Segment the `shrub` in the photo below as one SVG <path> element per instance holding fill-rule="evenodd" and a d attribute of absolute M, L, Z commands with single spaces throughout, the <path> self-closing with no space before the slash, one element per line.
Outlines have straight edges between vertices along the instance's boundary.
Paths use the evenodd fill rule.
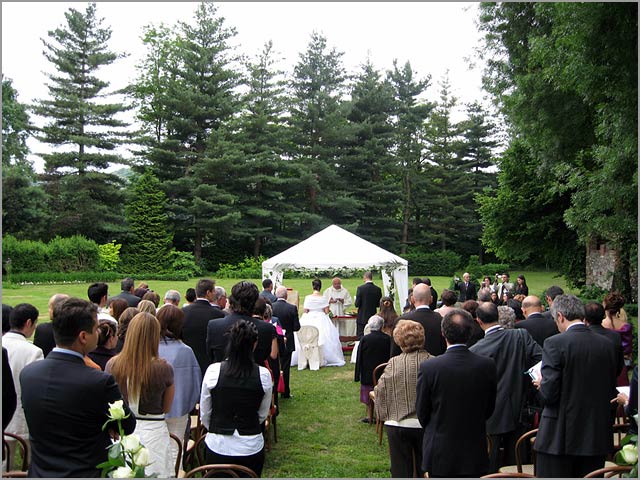
<path fill-rule="evenodd" d="M 11 235 L 6 235 L 3 239 L 2 250 L 3 258 L 3 262 L 11 261 L 7 265 L 7 269 L 10 274 L 25 272 L 40 272 L 48 270 L 46 261 L 47 245 L 40 241 L 19 240 Z"/>
<path fill-rule="evenodd" d="M 409 276 L 421 275 L 434 276 L 452 276 L 458 267 L 459 268 L 461 261 L 461 256 L 452 251 L 445 251 L 428 253 L 410 250 L 402 256 L 409 262 Z"/>
<path fill-rule="evenodd" d="M 48 271 L 61 272 L 95 271 L 98 267 L 99 257 L 99 250 L 96 242 L 79 235 L 75 235 L 71 237 L 61 237 L 57 236 L 48 243 L 47 260 Z"/>
<path fill-rule="evenodd" d="M 98 271 L 100 272 L 88 271 L 82 272 L 38 272 L 34 273 L 30 272 L 20 273 L 11 275 L 11 282 L 17 284 L 45 284 L 100 282 L 115 282 L 121 280 L 123 277 L 122 273 Z"/>
<path fill-rule="evenodd" d="M 121 244 L 116 244 L 114 239 L 111 243 L 102 244 L 98 246 L 99 257 L 98 264 L 98 270 L 105 271 L 115 271 L 120 261 L 120 250 L 122 246 Z"/>
<path fill-rule="evenodd" d="M 267 259 L 260 255 L 257 259 L 253 257 L 246 257 L 237 264 L 221 264 L 215 275 L 219 278 L 252 278 L 254 279 L 262 277 L 262 262 Z"/>
<path fill-rule="evenodd" d="M 201 274 L 202 270 L 195 261 L 194 255 L 190 252 L 172 250 L 170 255 L 171 267 L 172 273 L 182 276 L 191 277 L 197 276 Z"/>
<path fill-rule="evenodd" d="M 336 277 L 347 278 L 362 277 L 365 271 L 371 271 L 375 274 L 379 270 L 375 267 L 371 267 L 367 269 L 355 268 L 343 266 L 339 268 L 320 270 L 322 269 L 313 269 L 307 268 L 291 270 L 283 270 L 283 276 L 287 278 L 291 277 L 312 279 L 317 277 L 320 278 L 331 278 Z"/>
<path fill-rule="evenodd" d="M 506 263 L 492 263 L 480 264 L 478 255 L 473 255 L 469 257 L 469 261 L 464 270 L 469 273 L 471 277 L 475 279 L 480 283 L 484 276 L 488 276 L 493 280 L 496 273 L 502 274 L 503 273 L 509 273 L 510 265 Z"/>

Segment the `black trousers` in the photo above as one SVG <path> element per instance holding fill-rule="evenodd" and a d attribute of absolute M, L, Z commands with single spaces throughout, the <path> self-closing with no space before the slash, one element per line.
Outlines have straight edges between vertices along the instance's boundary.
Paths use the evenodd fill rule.
<path fill-rule="evenodd" d="M 516 465 L 515 450 L 515 444 L 519 437 L 524 433 L 523 429 L 518 429 L 513 431 L 497 435 L 489 435 L 492 442 L 492 447 L 489 456 L 489 473 L 496 473 L 500 467 L 507 465 Z M 523 457 L 523 463 L 530 463 L 526 459 L 531 457 L 525 454 L 530 451 L 529 447 L 520 449 L 525 455 Z M 504 455 L 501 455 L 500 448 L 503 448 Z"/>
<path fill-rule="evenodd" d="M 605 461 L 605 456 L 587 456 L 565 455 L 555 455 L 538 452 L 536 452 L 536 476 L 542 478 L 581 478 L 593 471 L 604 467 Z"/>
<path fill-rule="evenodd" d="M 209 464 L 236 464 L 248 467 L 255 472 L 259 478 L 261 475 L 265 459 L 264 449 L 255 454 L 246 456 L 230 456 L 217 454 L 206 447 L 205 461 Z"/>
<path fill-rule="evenodd" d="M 389 444 L 390 460 L 391 463 L 390 470 L 392 478 L 422 478 L 424 473 L 421 468 L 422 464 L 422 442 L 424 429 L 420 428 L 409 428 L 385 425 Z"/>
<path fill-rule="evenodd" d="M 361 340 L 364 335 L 364 329 L 366 325 L 366 323 L 362 323 L 356 322 L 357 329 L 356 334 L 358 338 L 358 340 Z"/>
<path fill-rule="evenodd" d="M 282 397 L 286 398 L 290 396 L 290 386 L 289 382 L 290 376 L 290 371 L 292 352 L 284 352 L 280 354 L 280 367 L 283 373 L 284 388 L 284 392 L 282 395 Z"/>

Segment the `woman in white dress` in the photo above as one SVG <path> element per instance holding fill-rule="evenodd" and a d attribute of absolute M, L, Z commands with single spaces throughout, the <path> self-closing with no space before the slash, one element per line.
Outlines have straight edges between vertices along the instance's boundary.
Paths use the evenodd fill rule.
<path fill-rule="evenodd" d="M 322 353 L 321 366 L 343 366 L 345 362 L 338 331 L 328 315 L 329 309 L 329 305 L 328 301 L 321 292 L 322 285 L 319 279 L 312 280 L 313 294 L 305 296 L 304 305 L 304 313 L 300 318 L 300 326 L 309 325 L 317 327 L 319 331 L 319 346 Z M 295 338 L 296 349 L 293 353 L 291 365 L 297 365 L 297 353 L 302 350 L 296 333 Z"/>

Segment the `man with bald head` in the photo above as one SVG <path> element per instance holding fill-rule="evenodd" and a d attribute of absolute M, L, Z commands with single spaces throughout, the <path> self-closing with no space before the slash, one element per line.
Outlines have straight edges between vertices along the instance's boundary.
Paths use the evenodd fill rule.
<path fill-rule="evenodd" d="M 544 348 L 544 341 L 548 338 L 559 333 L 556 323 L 551 319 L 543 314 L 543 308 L 540 298 L 533 295 L 525 297 L 522 303 L 522 310 L 526 319 L 515 323 L 515 328 L 522 328 L 526 329 L 538 344 Z"/>
<path fill-rule="evenodd" d="M 440 314 L 430 309 L 429 305 L 431 302 L 431 290 L 429 285 L 423 283 L 415 286 L 412 293 L 415 310 L 406 313 L 399 317 L 398 320 L 403 319 L 416 321 L 423 326 L 425 333 L 425 350 L 434 356 L 442 354 L 446 349 L 446 344 L 441 332 L 441 324 L 442 318 Z M 401 353 L 400 347 L 392 341 L 391 356 L 395 356 Z"/>
<path fill-rule="evenodd" d="M 332 279 L 332 286 L 326 289 L 323 296 L 329 301 L 329 307 L 334 316 L 343 316 L 348 308 L 352 305 L 352 297 L 348 290 L 342 286 L 341 280 L 338 276 Z"/>
<path fill-rule="evenodd" d="M 51 322 L 39 323 L 36 328 L 33 340 L 33 344 L 42 349 L 44 357 L 46 357 L 56 345 L 53 333 L 53 327 Z M 50 320 L 52 320 L 54 307 L 56 305 L 69 297 L 69 295 L 61 293 L 52 295 L 48 302 L 48 315 Z"/>

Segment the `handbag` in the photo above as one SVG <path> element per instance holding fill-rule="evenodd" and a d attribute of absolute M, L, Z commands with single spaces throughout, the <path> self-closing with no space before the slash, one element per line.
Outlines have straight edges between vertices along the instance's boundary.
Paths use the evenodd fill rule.
<path fill-rule="evenodd" d="M 277 387 L 277 392 L 282 394 L 283 393 L 285 392 L 285 386 L 283 377 L 283 373 L 281 370 L 280 373 L 278 384 Z"/>

